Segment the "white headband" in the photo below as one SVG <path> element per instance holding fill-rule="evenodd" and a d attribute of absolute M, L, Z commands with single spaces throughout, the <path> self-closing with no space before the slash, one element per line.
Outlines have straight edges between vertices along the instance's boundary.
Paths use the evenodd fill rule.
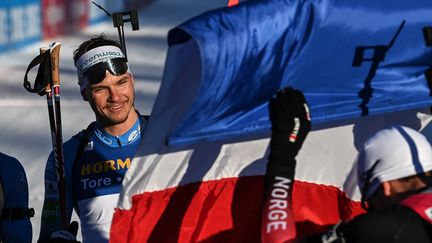
<path fill-rule="evenodd" d="M 78 83 L 80 86 L 81 93 L 89 84 L 89 80 L 85 77 L 84 72 L 91 67 L 97 63 L 104 62 L 110 59 L 119 58 L 126 58 L 121 50 L 121 49 L 115 46 L 110 45 L 108 46 L 102 46 L 92 49 L 85 53 L 77 60 L 76 65 L 77 69 Z"/>

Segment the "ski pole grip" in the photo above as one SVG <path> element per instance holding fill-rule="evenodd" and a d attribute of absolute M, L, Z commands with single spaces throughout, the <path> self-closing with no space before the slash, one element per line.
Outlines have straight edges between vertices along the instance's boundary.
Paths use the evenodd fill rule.
<path fill-rule="evenodd" d="M 45 52 L 49 49 L 45 47 L 41 47 L 39 48 L 40 54 L 46 53 Z"/>
<path fill-rule="evenodd" d="M 47 93 L 51 91 L 51 86 L 49 82 L 45 87 L 45 92 Z M 46 53 L 45 52 L 49 49 L 45 47 L 41 47 L 39 48 L 40 54 Z"/>
<path fill-rule="evenodd" d="M 55 86 L 59 86 L 60 84 L 59 62 L 61 43 L 56 42 L 52 44 L 51 45 L 50 49 L 51 67 L 51 72 L 53 87 Z"/>

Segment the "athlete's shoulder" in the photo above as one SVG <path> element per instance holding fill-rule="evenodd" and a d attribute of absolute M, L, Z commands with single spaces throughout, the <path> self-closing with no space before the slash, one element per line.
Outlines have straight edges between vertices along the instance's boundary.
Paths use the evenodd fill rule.
<path fill-rule="evenodd" d="M 72 167 L 72 165 L 76 156 L 78 150 L 82 139 L 85 135 L 86 133 L 86 129 L 84 129 L 74 135 L 69 139 L 63 143 L 63 151 L 64 163 L 66 168 L 64 169 L 68 169 L 68 167 Z M 47 170 L 50 170 L 54 175 L 55 171 L 55 164 L 54 151 L 51 151 L 51 153 L 48 159 L 47 164 Z"/>
<path fill-rule="evenodd" d="M 88 134 L 91 130 L 93 126 L 91 123 L 88 127 L 82 130 L 74 135 L 68 140 L 64 143 L 64 150 L 76 150 L 81 142 Z"/>
<path fill-rule="evenodd" d="M 0 153 L 0 161 L 7 161 L 8 163 L 21 164 L 16 158 L 1 152 Z"/>
<path fill-rule="evenodd" d="M 16 158 L 6 154 L 0 152 L 0 170 L 9 174 L 11 174 L 16 173 L 20 171 L 24 171 L 24 168 L 20 161 Z M 13 173 L 10 172 L 14 171 L 13 172 Z"/>
<path fill-rule="evenodd" d="M 430 242 L 424 226 L 425 226 L 420 217 L 411 210 L 402 206 L 397 205 L 395 206 L 383 211 L 372 211 L 358 216 L 351 221 L 344 224 L 339 227 L 339 230 L 343 232 L 344 237 L 347 238 L 347 242 L 351 242 L 351 240 L 359 240 L 359 242 L 391 242 L 397 234 L 398 239 L 409 240 L 407 241 L 395 241 L 398 242 Z M 376 232 L 373 234 L 367 233 L 369 232 Z"/>

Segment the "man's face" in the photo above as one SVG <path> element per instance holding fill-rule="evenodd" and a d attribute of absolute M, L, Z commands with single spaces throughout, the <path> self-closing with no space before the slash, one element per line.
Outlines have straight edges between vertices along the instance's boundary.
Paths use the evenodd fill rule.
<path fill-rule="evenodd" d="M 413 189 L 410 185 L 412 184 L 407 183 L 402 180 L 395 179 L 395 180 L 386 181 L 381 183 L 379 187 L 373 195 L 368 199 L 368 203 L 372 208 L 380 210 L 388 208 L 394 205 L 400 201 L 408 195 L 412 193 Z"/>
<path fill-rule="evenodd" d="M 377 190 L 367 201 L 371 209 L 380 210 L 382 210 L 391 207 L 394 203 L 391 197 L 386 196 L 384 193 L 383 189 L 381 187 L 377 189 Z"/>
<path fill-rule="evenodd" d="M 134 112 L 134 101 L 135 97 L 134 90 L 134 81 L 132 76 L 129 72 L 119 76 L 112 75 L 110 72 L 106 71 L 106 75 L 102 82 L 93 85 L 89 85 L 85 90 L 85 95 L 96 116 L 98 123 L 105 127 L 113 126 L 129 122 L 131 112 Z"/>

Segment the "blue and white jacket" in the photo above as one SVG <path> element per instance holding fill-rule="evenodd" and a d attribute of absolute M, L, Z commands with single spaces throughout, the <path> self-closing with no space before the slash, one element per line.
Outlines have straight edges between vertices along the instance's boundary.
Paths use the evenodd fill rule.
<path fill-rule="evenodd" d="M 112 136 L 96 125 L 90 125 L 88 134 L 83 130 L 64 143 L 64 152 L 65 188 L 68 219 L 70 220 L 73 208 L 80 219 L 80 225 L 83 242 L 108 242 L 111 222 L 121 188 L 121 184 L 124 176 L 129 167 L 141 139 L 141 135 L 146 123 L 145 119 L 140 116 L 134 126 L 124 134 L 120 136 Z M 52 232 L 62 228 L 61 211 L 58 193 L 57 174 L 53 152 L 48 159 L 45 171 L 45 198 L 42 215 L 40 239 L 48 239 Z M 78 152 L 81 141 L 85 136 L 89 136 L 88 142 L 82 152 Z"/>

